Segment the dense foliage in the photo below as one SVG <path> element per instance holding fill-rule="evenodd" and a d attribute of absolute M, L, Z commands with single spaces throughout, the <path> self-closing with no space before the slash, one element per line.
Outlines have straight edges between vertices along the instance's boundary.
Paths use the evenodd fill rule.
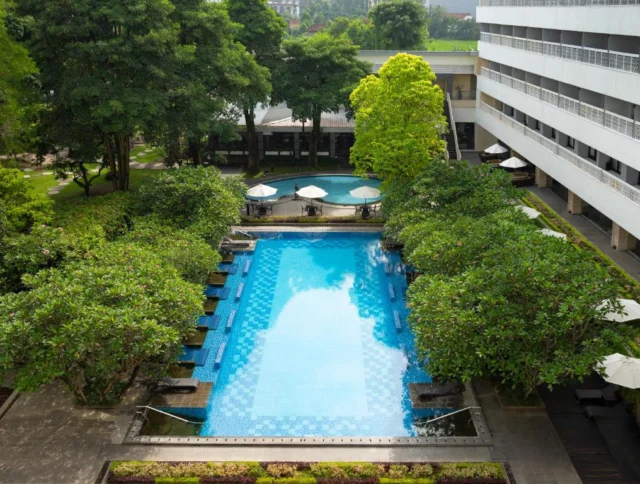
<path fill-rule="evenodd" d="M 390 58 L 381 68 L 378 75 L 371 75 L 360 81 L 359 85 L 351 94 L 350 99 L 355 111 L 355 144 L 352 148 L 350 160 L 355 166 L 357 173 L 364 174 L 371 170 L 384 179 L 384 184 L 413 180 L 432 159 L 440 158 L 444 152 L 445 144 L 440 135 L 441 128 L 447 125 L 443 114 L 444 98 L 442 91 L 434 82 L 436 77 L 429 65 L 418 56 L 401 53 Z"/>
<path fill-rule="evenodd" d="M 335 38 L 323 32 L 312 37 L 288 40 L 284 44 L 284 59 L 276 77 L 277 98 L 286 102 L 295 119 L 303 121 L 311 120 L 312 125 L 309 152 L 309 163 L 315 167 L 318 163 L 318 145 L 321 133 L 321 113 L 326 112 L 337 112 L 348 103 L 349 95 L 358 82 L 370 71 L 370 64 L 357 59 L 358 48 L 345 37 Z"/>
<path fill-rule="evenodd" d="M 622 344 L 627 334 L 627 328 L 602 320 L 605 309 L 597 309 L 602 301 L 616 299 L 621 289 L 602 267 L 595 264 L 573 245 L 563 240 L 545 235 L 512 204 L 517 196 L 511 187 L 508 174 L 485 166 L 471 167 L 464 162 L 454 163 L 433 161 L 411 183 L 393 185 L 385 208 L 389 215 L 388 234 L 405 243 L 405 255 L 419 275 L 408 291 L 412 311 L 411 318 L 421 359 L 426 360 L 430 373 L 439 379 L 469 381 L 476 376 L 489 376 L 527 396 L 540 384 L 554 385 L 590 374 L 595 364 Z"/>
<path fill-rule="evenodd" d="M 35 224 L 47 223 L 52 218 L 52 200 L 45 196 L 34 191 L 32 187 L 24 177 L 22 171 L 15 169 L 8 169 L 0 167 L 0 211 L 3 215 L 6 232 L 26 232 Z"/>
<path fill-rule="evenodd" d="M 381 49 L 417 50 L 424 47 L 424 42 L 428 35 L 426 10 L 422 4 L 414 0 L 392 0 L 379 3 L 369 11 L 369 17 L 373 24 L 376 43 L 376 48 Z"/>
<path fill-rule="evenodd" d="M 446 9 L 441 6 L 430 7 L 428 14 L 428 22 L 430 35 L 434 38 L 441 39 L 475 40 L 479 39 L 480 30 L 479 25 L 474 20 L 468 19 L 460 19 L 447 15 Z"/>

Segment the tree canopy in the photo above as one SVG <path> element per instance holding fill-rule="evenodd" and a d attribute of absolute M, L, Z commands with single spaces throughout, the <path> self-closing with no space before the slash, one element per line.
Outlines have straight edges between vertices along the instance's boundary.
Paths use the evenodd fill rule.
<path fill-rule="evenodd" d="M 423 5 L 415 0 L 392 0 L 379 3 L 369 11 L 369 17 L 373 24 L 376 40 L 377 49 L 410 49 L 417 50 L 424 47 L 424 41 L 428 38 L 426 10 Z"/>
<path fill-rule="evenodd" d="M 25 178 L 20 170 L 0 167 L 0 205 L 2 209 L 3 217 L 6 221 L 6 232 L 26 232 L 35 224 L 49 223 L 52 216 L 53 201 L 45 195 L 37 193 Z"/>
<path fill-rule="evenodd" d="M 277 97 L 285 101 L 292 112 L 294 118 L 303 121 L 311 120 L 312 124 L 309 158 L 310 164 L 317 166 L 318 160 L 317 153 L 321 130 L 321 113 L 326 112 L 337 112 L 348 104 L 349 94 L 357 84 L 370 70 L 370 64 L 357 59 L 358 48 L 345 38 L 335 38 L 323 32 L 310 37 L 289 40 L 284 43 L 284 60 L 278 71 L 277 84 Z"/>
<path fill-rule="evenodd" d="M 441 157 L 446 146 L 440 135 L 441 129 L 447 125 L 443 112 L 444 106 L 444 96 L 440 88 L 434 84 L 435 76 L 428 63 L 417 56 L 401 53 L 390 58 L 381 68 L 377 76 L 371 75 L 360 81 L 359 86 L 352 92 L 350 99 L 355 111 L 355 143 L 351 150 L 351 162 L 355 165 L 357 174 L 366 174 L 370 169 L 383 178 L 386 186 L 396 181 L 410 180 L 417 176 L 431 160 Z"/>

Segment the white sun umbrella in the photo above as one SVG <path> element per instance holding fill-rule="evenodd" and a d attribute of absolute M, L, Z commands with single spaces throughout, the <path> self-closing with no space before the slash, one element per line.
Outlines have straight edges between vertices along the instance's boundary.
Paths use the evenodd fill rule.
<path fill-rule="evenodd" d="M 271 196 L 277 193 L 278 189 L 264 184 L 260 184 L 251 188 L 247 191 L 247 195 L 253 197 L 259 198 L 263 198 Z"/>
<path fill-rule="evenodd" d="M 604 320 L 619 322 L 627 322 L 636 320 L 640 320 L 640 304 L 634 300 L 628 299 L 618 299 L 617 301 L 621 304 L 623 313 L 610 312 L 604 315 Z M 608 301 L 604 301 L 598 308 L 599 309 L 609 306 Z"/>
<path fill-rule="evenodd" d="M 512 157 L 502 162 L 501 161 L 500 166 L 506 168 L 511 168 L 515 169 L 520 168 L 527 166 L 526 162 L 516 157 Z"/>
<path fill-rule="evenodd" d="M 567 235 L 563 233 L 555 231 L 552 230 L 547 228 L 544 228 L 539 230 L 541 232 L 546 235 L 567 240 Z"/>
<path fill-rule="evenodd" d="M 610 383 L 632 389 L 636 389 L 640 388 L 640 359 L 630 357 L 617 353 L 606 357 L 600 365 L 597 365 L 597 369 L 605 372 L 604 380 Z"/>
<path fill-rule="evenodd" d="M 362 186 L 349 192 L 352 197 L 356 198 L 360 198 L 364 199 L 366 204 L 367 199 L 378 198 L 381 194 L 380 190 L 373 187 L 367 186 Z"/>
<path fill-rule="evenodd" d="M 508 149 L 501 145 L 497 143 L 493 145 L 484 150 L 485 153 L 492 154 L 501 154 L 505 153 L 509 150 Z"/>
<path fill-rule="evenodd" d="M 328 192 L 314 185 L 310 185 L 303 188 L 296 192 L 297 195 L 303 198 L 307 198 L 312 199 L 322 198 L 328 195 Z"/>
<path fill-rule="evenodd" d="M 516 208 L 520 210 L 526 214 L 530 219 L 534 219 L 541 215 L 541 213 L 533 208 L 522 205 L 517 205 Z"/>

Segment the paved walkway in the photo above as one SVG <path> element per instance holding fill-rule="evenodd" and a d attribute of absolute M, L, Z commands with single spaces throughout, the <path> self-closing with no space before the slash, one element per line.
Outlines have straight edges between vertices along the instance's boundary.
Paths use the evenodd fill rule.
<path fill-rule="evenodd" d="M 611 240 L 610 236 L 597 227 L 585 217 L 581 215 L 573 215 L 567 212 L 567 203 L 548 188 L 528 187 L 528 189 L 539 197 L 584 236 L 634 278 L 640 282 L 640 261 L 628 252 L 615 250 L 611 246 Z"/>

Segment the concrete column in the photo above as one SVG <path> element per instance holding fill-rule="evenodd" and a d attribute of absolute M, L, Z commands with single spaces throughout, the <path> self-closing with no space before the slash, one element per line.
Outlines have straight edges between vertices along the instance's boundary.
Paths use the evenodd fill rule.
<path fill-rule="evenodd" d="M 606 169 L 607 161 L 608 163 L 609 158 L 608 156 L 599 151 L 598 151 L 597 155 L 597 159 L 596 163 L 598 167 L 604 170 Z"/>
<path fill-rule="evenodd" d="M 535 167 L 535 182 L 537 187 L 542 188 L 550 188 L 552 185 L 552 178 L 542 170 L 538 167 Z"/>
<path fill-rule="evenodd" d="M 639 172 L 633 168 L 625 164 L 621 164 L 621 178 L 626 182 L 632 185 L 638 185 L 639 181 Z"/>
<path fill-rule="evenodd" d="M 300 159 L 300 134 L 296 132 L 295 134 L 294 132 L 294 156 L 295 160 Z"/>
<path fill-rule="evenodd" d="M 612 248 L 621 251 L 631 250 L 635 249 L 637 241 L 635 237 L 620 226 L 614 222 L 612 225 L 612 231 L 611 244 Z"/>
<path fill-rule="evenodd" d="M 330 157 L 335 159 L 336 155 L 336 145 L 337 133 L 329 133 L 330 141 Z"/>
<path fill-rule="evenodd" d="M 574 215 L 582 214 L 584 204 L 583 200 L 574 193 L 572 191 L 568 191 L 568 212 Z"/>
<path fill-rule="evenodd" d="M 262 132 L 258 132 L 257 134 L 258 148 L 258 152 L 259 160 L 264 160 L 265 151 L 264 148 L 264 135 Z"/>

